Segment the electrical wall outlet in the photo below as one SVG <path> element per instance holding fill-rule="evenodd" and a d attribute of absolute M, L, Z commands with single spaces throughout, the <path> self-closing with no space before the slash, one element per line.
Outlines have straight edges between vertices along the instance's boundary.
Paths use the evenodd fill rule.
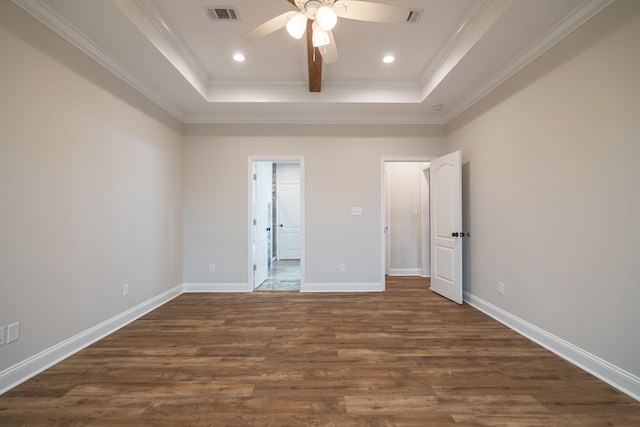
<path fill-rule="evenodd" d="M 19 322 L 15 322 L 15 323 L 8 325 L 7 342 L 7 344 L 19 340 L 20 334 L 20 324 Z"/>
<path fill-rule="evenodd" d="M 339 267 L 339 272 L 344 273 L 346 271 L 346 267 L 345 264 L 340 264 Z"/>
<path fill-rule="evenodd" d="M 5 327 L 3 326 L 1 327 L 0 328 L 0 346 L 5 344 Z"/>
<path fill-rule="evenodd" d="M 211 273 L 215 273 L 216 269 L 216 265 L 214 264 L 209 264 L 209 272 Z"/>
<path fill-rule="evenodd" d="M 129 292 L 129 284 L 124 284 L 123 287 L 123 297 L 124 297 L 128 296 Z"/>
<path fill-rule="evenodd" d="M 504 295 L 505 291 L 505 286 L 503 282 L 498 282 L 498 292 L 499 294 Z"/>

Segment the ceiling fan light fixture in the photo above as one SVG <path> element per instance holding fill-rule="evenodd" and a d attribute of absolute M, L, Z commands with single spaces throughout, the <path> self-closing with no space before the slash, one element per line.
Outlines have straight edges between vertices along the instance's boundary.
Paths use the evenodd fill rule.
<path fill-rule="evenodd" d="M 291 18 L 287 23 L 286 27 L 287 31 L 290 35 L 296 39 L 301 39 L 305 32 L 307 24 L 307 18 L 303 13 L 298 13 Z"/>
<path fill-rule="evenodd" d="M 337 22 L 337 15 L 335 11 L 331 7 L 327 6 L 323 6 L 318 9 L 316 16 L 316 20 L 322 30 L 327 31 L 331 31 L 335 26 Z"/>
<path fill-rule="evenodd" d="M 314 47 L 320 47 L 328 45 L 331 43 L 330 38 L 328 32 L 322 29 L 319 25 L 317 21 L 313 23 L 313 27 L 312 43 Z"/>

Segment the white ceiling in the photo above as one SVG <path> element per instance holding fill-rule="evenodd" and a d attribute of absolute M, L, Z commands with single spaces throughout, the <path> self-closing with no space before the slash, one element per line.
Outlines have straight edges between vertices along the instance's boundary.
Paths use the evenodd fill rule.
<path fill-rule="evenodd" d="M 337 62 L 323 66 L 322 93 L 308 92 L 306 41 L 292 39 L 283 29 L 253 42 L 242 41 L 241 35 L 278 14 L 295 9 L 287 0 L 13 0 L 19 5 L 184 123 L 391 123 L 442 124 L 448 122 L 609 4 L 613 0 L 371 0 L 424 12 L 417 23 L 386 24 L 340 19 L 334 31 L 339 57 Z M 237 21 L 211 20 L 206 13 L 206 6 L 233 7 L 240 17 Z M 231 56 L 239 51 L 248 58 L 244 63 L 236 63 Z M 397 60 L 392 64 L 383 64 L 382 56 L 393 53 Z"/>

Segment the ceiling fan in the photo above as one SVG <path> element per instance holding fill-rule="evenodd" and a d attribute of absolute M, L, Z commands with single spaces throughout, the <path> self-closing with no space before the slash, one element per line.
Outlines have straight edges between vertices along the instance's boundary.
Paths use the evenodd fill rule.
<path fill-rule="evenodd" d="M 410 10 L 399 7 L 385 4 L 356 0 L 286 0 L 298 9 L 298 11 L 288 11 L 273 18 L 244 34 L 242 39 L 249 41 L 263 37 L 285 27 L 290 35 L 299 40 L 306 32 L 307 38 L 309 81 L 309 92 L 321 92 L 322 70 L 322 61 L 328 64 L 337 61 L 338 53 L 332 30 L 336 25 L 338 17 L 355 20 L 386 23 L 404 23 L 409 16 Z"/>

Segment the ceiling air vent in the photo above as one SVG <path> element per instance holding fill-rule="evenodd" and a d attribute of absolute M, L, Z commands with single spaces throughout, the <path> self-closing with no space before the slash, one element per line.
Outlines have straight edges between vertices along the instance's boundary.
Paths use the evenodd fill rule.
<path fill-rule="evenodd" d="M 406 23 L 418 23 L 421 18 L 424 12 L 423 8 L 419 10 L 417 9 L 410 9 L 408 15 L 406 19 Z"/>
<path fill-rule="evenodd" d="M 210 19 L 217 21 L 235 21 L 240 20 L 236 9 L 230 7 L 222 6 L 211 6 L 205 8 L 208 15 Z"/>

